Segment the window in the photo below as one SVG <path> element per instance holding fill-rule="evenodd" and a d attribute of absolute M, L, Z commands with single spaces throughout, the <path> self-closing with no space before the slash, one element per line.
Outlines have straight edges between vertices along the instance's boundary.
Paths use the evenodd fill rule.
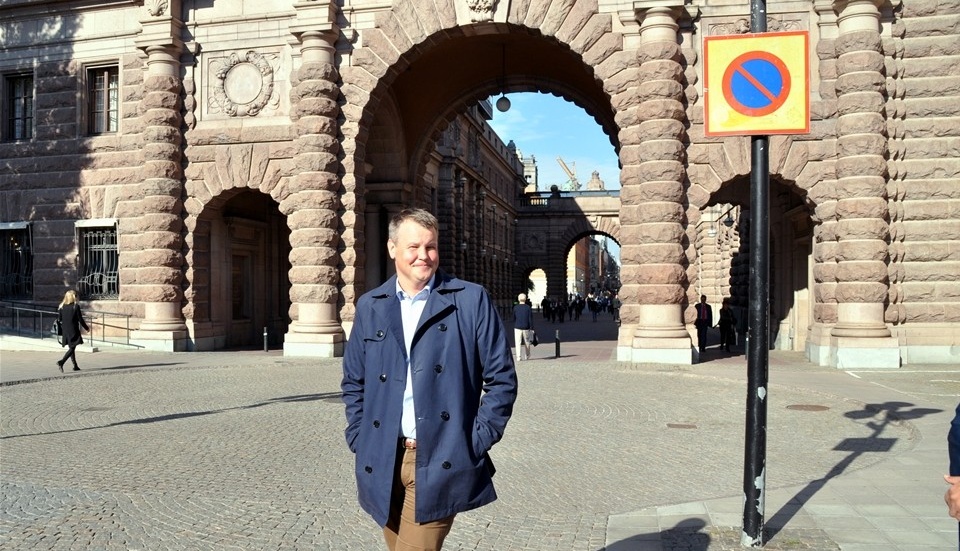
<path fill-rule="evenodd" d="M 5 223 L 0 225 L 0 299 L 32 299 L 33 293 L 33 282 L 32 275 L 33 265 L 30 229 L 26 223 Z"/>
<path fill-rule="evenodd" d="M 3 141 L 27 140 L 33 138 L 34 110 L 34 84 L 33 75 L 11 75 L 4 77 L 3 100 Z"/>
<path fill-rule="evenodd" d="M 88 97 L 89 104 L 88 111 L 89 118 L 88 125 L 89 134 L 100 134 L 118 131 L 119 105 L 119 75 L 117 66 L 88 69 L 87 75 Z"/>
<path fill-rule="evenodd" d="M 80 298 L 86 300 L 119 298 L 119 282 L 118 271 L 119 257 L 117 233 L 116 226 L 110 227 L 84 227 L 78 227 L 79 249 L 80 260 L 79 265 L 78 290 Z"/>

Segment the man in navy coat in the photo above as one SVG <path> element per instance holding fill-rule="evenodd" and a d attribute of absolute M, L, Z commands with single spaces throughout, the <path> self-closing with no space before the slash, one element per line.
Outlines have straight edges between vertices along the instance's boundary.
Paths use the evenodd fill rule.
<path fill-rule="evenodd" d="M 440 549 L 457 513 L 485 505 L 497 499 L 491 479 L 495 471 L 488 452 L 502 437 L 517 395 L 517 376 L 505 328 L 484 288 L 449 276 L 438 270 L 438 220 L 423 209 L 406 209 L 393 218 L 389 226 L 388 252 L 395 262 L 396 276 L 358 299 L 353 327 L 344 354 L 342 387 L 347 423 L 345 434 L 348 447 L 354 452 L 359 504 L 382 527 L 388 549 L 396 551 Z"/>
<path fill-rule="evenodd" d="M 947 491 L 944 497 L 947 504 L 950 516 L 960 521 L 960 404 L 958 404 L 948 435 L 949 474 L 944 477 L 950 487 Z"/>

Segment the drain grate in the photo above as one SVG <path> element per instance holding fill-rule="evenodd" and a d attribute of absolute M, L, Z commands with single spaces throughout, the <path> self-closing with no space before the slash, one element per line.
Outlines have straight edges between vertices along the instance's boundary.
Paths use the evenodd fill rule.
<path fill-rule="evenodd" d="M 674 423 L 667 423 L 667 428 L 684 429 L 694 429 L 698 428 L 696 424 Z"/>
<path fill-rule="evenodd" d="M 824 411 L 831 409 L 829 407 L 821 405 L 801 404 L 787 405 L 786 408 L 787 409 L 799 411 L 809 411 L 813 412 Z"/>

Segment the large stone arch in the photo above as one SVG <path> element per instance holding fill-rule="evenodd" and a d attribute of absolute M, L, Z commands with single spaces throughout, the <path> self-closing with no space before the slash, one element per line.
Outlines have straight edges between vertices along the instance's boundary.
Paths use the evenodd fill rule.
<path fill-rule="evenodd" d="M 341 47 L 341 76 L 343 199 L 351 220 L 343 226 L 354 229 L 350 240 L 345 240 L 344 263 L 356 276 L 345 283 L 344 296 L 359 296 L 364 266 L 356 246 L 364 240 L 364 196 L 369 167 L 365 150 L 381 103 L 396 101 L 403 116 L 405 148 L 409 153 L 408 180 L 414 182 L 423 175 L 423 158 L 449 122 L 469 105 L 495 92 L 546 90 L 575 102 L 596 118 L 618 150 L 620 130 L 612 97 L 630 87 L 634 75 L 624 70 L 636 65 L 636 54 L 624 54 L 622 36 L 612 30 L 614 13 L 600 13 L 595 2 L 548 2 L 542 5 L 501 3 L 485 22 L 473 22 L 455 1 L 412 0 L 396 2 L 389 10 L 376 13 L 374 27 L 360 30 L 359 48 Z M 346 326 L 353 318 L 353 307 L 349 299 L 339 313 Z M 521 45 L 504 64 L 504 49 L 509 52 L 510 42 Z M 432 78 L 443 79 L 445 86 L 421 86 Z M 569 57 L 569 64 L 556 63 L 558 54 Z"/>

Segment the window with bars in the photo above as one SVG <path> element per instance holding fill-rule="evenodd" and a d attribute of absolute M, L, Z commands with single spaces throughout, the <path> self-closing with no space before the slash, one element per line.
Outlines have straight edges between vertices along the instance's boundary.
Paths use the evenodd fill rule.
<path fill-rule="evenodd" d="M 33 299 L 33 264 L 30 229 L 26 226 L 0 229 L 0 299 Z"/>
<path fill-rule="evenodd" d="M 80 260 L 79 265 L 78 292 L 81 299 L 87 300 L 102 299 L 113 299 L 119 297 L 119 283 L 118 270 L 119 260 L 118 239 L 116 227 L 82 227 L 78 229 Z"/>
<path fill-rule="evenodd" d="M 116 66 L 90 68 L 87 73 L 88 99 L 88 129 L 90 134 L 99 134 L 115 132 L 118 130 L 119 107 L 119 72 Z"/>
<path fill-rule="evenodd" d="M 34 80 L 32 75 L 26 74 L 6 75 L 3 80 L 3 121 L 2 138 L 6 141 L 27 140 L 33 138 L 34 114 Z"/>

